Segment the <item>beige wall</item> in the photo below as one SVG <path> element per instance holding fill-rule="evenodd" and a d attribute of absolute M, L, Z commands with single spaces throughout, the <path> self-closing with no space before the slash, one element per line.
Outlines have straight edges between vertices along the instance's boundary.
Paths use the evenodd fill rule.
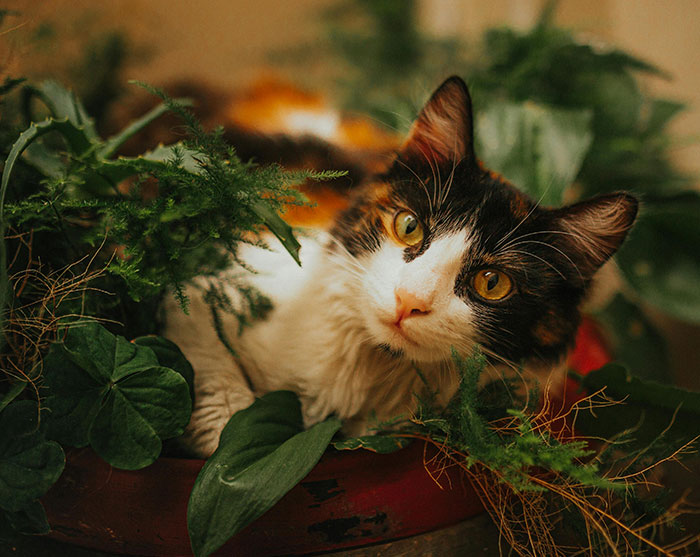
<path fill-rule="evenodd" d="M 237 86 L 258 75 L 269 51 L 296 44 L 309 44 L 309 72 L 314 70 L 313 45 L 322 31 L 318 11 L 334 5 L 336 0 L 201 0 L 197 2 L 181 0 L 104 0 L 98 3 L 85 0 L 5 0 L 4 5 L 24 13 L 11 21 L 18 29 L 0 35 L 0 64 L 11 50 L 15 63 L 29 66 L 35 53 L 27 43 L 30 30 L 47 18 L 60 23 L 68 33 L 75 36 L 99 26 L 96 20 L 108 27 L 127 29 L 142 52 L 140 60 L 129 69 L 128 76 L 158 84 L 175 77 L 192 77 L 216 81 L 226 86 Z M 595 37 L 607 39 L 669 71 L 674 78 L 669 81 L 658 78 L 646 80 L 650 91 L 688 101 L 695 107 L 677 121 L 673 129 L 680 138 L 700 135 L 700 2 L 696 0 L 561 0 L 557 14 L 558 21 Z M 502 24 L 528 27 L 536 17 L 544 0 L 420 0 L 420 12 L 426 29 L 443 34 L 475 35 L 486 26 Z M 684 166 L 700 174 L 700 148 L 699 144 L 677 148 L 677 159 Z"/>

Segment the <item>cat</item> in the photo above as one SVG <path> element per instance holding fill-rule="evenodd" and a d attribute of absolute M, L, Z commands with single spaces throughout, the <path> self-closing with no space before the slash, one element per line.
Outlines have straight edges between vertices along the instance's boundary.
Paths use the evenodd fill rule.
<path fill-rule="evenodd" d="M 620 247 L 636 217 L 638 201 L 628 193 L 610 193 L 560 208 L 545 208 L 484 167 L 474 155 L 473 118 L 469 89 L 460 77 L 450 77 L 429 98 L 387 170 L 354 189 L 348 206 L 327 230 L 301 235 L 301 268 L 282 249 L 266 250 L 247 245 L 238 256 L 255 270 L 249 281 L 273 302 L 270 314 L 239 332 L 236 317 L 221 313 L 222 325 L 238 357 L 234 358 L 217 336 L 209 306 L 194 290 L 208 285 L 204 278 L 192 286 L 189 316 L 180 311 L 173 300 L 167 303 L 164 336 L 177 343 L 195 368 L 195 407 L 183 441 L 195 455 L 206 457 L 216 449 L 221 430 L 233 413 L 250 405 L 256 395 L 283 388 L 299 394 L 307 427 L 333 414 L 342 419 L 347 435 L 366 433 L 372 412 L 380 420 L 410 413 L 424 384 L 415 369 L 419 369 L 444 404 L 457 388 L 458 380 L 451 355 L 453 349 L 468 356 L 477 342 L 492 365 L 491 374 L 522 364 L 523 373 L 546 377 L 548 373 L 559 373 L 580 321 L 579 308 L 596 272 Z M 222 278 L 218 284 L 235 300 L 238 292 Z"/>

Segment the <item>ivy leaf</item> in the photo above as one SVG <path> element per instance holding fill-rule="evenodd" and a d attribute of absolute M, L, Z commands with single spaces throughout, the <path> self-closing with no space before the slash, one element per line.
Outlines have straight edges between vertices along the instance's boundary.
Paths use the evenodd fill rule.
<path fill-rule="evenodd" d="M 49 489 L 62 473 L 65 463 L 64 453 L 60 446 L 52 441 L 47 441 L 39 429 L 38 415 L 39 411 L 37 403 L 28 399 L 11 403 L 0 415 L 0 495 L 0 509 L 14 513 L 24 511 Z"/>
<path fill-rule="evenodd" d="M 136 338 L 132 342 L 137 345 L 150 348 L 155 354 L 160 365 L 174 370 L 180 374 L 186 381 L 189 387 L 191 400 L 194 400 L 194 371 L 191 365 L 182 352 L 176 344 L 162 337 L 149 335 Z"/>
<path fill-rule="evenodd" d="M 198 557 L 211 554 L 231 537 L 274 505 L 278 500 L 307 475 L 325 451 L 332 437 L 342 424 L 337 418 L 330 418 L 304 432 L 300 405 L 297 395 L 286 390 L 267 393 L 248 408 L 234 414 L 223 430 L 218 448 L 205 464 L 196 481 L 188 504 L 188 526 L 193 553 Z"/>
<path fill-rule="evenodd" d="M 571 184 L 578 173 L 593 138 L 591 127 L 591 112 L 586 110 L 568 110 L 548 108 L 531 103 L 520 104 L 501 102 L 493 102 L 478 116 L 476 137 L 479 143 L 478 152 L 486 164 L 545 205 L 561 205 L 563 191 Z"/>
<path fill-rule="evenodd" d="M 690 391 L 677 387 L 634 377 L 622 366 L 615 364 L 609 364 L 582 377 L 582 386 L 590 392 L 594 392 L 604 388 L 607 396 L 622 403 L 589 411 L 579 411 L 576 423 L 576 429 L 587 435 L 610 439 L 625 431 L 632 431 L 633 444 L 645 447 L 654 442 L 658 441 L 675 448 L 698 437 L 698 422 L 700 418 L 700 393 Z"/>
<path fill-rule="evenodd" d="M 331 443 L 336 450 L 349 450 L 364 449 L 381 454 L 386 454 L 394 452 L 403 448 L 409 445 L 411 441 L 410 439 L 388 435 L 370 435 L 345 439 Z"/>
<path fill-rule="evenodd" d="M 617 258 L 620 268 L 629 283 L 644 300 L 664 311 L 687 321 L 700 322 L 700 272 L 700 208 L 700 194 L 688 192 L 668 199 L 649 200 L 644 207 L 644 211 L 628 239 L 619 251 Z"/>
<path fill-rule="evenodd" d="M 91 321 L 77 323 L 67 329 L 63 342 L 53 344 L 45 360 L 44 376 L 49 392 L 46 404 L 52 412 L 48 421 L 48 433 L 61 443 L 78 446 L 91 445 L 95 451 L 109 463 L 119 468 L 138 469 L 150 464 L 159 456 L 163 440 L 180 435 L 188 422 L 191 412 L 191 401 L 187 382 L 177 371 L 160 365 L 155 353 L 150 348 L 128 342 L 122 337 L 113 335 L 98 323 Z"/>

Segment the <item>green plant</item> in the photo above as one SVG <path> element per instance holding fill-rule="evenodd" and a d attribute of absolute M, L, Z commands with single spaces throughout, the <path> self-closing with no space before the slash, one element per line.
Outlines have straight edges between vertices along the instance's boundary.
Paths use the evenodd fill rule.
<path fill-rule="evenodd" d="M 111 465 L 132 470 L 151 464 L 161 453 L 162 441 L 181 434 L 191 415 L 193 371 L 176 346 L 159 337 L 143 336 L 129 342 L 111 331 L 124 330 L 130 336 L 157 331 L 156 309 L 166 291 L 173 291 L 185 312 L 188 302 L 183 286 L 195 276 L 212 275 L 237 264 L 236 251 L 240 241 L 264 245 L 255 235 L 265 225 L 297 261 L 298 245 L 290 227 L 277 215 L 287 204 L 303 202 L 293 184 L 308 178 L 331 178 L 343 172 L 288 172 L 276 166 L 260 168 L 240 160 L 232 149 L 222 141 L 220 129 L 207 133 L 181 103 L 159 93 L 165 102 L 108 139 L 99 138 L 91 118 L 75 95 L 52 81 L 24 89 L 28 119 L 34 116 L 33 98 L 38 98 L 49 115 L 19 132 L 20 122 L 3 118 L 0 124 L 4 162 L 0 186 L 0 282 L 2 327 L 0 405 L 3 437 L 0 449 L 0 511 L 19 531 L 39 533 L 49 530 L 39 498 L 60 475 L 64 465 L 62 446 L 90 446 Z M 161 146 L 138 157 L 116 156 L 120 145 L 167 110 L 180 114 L 191 136 L 180 144 Z M 246 269 L 242 267 L 240 287 L 248 306 L 238 307 L 217 295 L 217 307 L 240 313 L 241 324 L 270 306 L 268 301 L 245 284 Z M 2 94 L 12 93 L 22 80 L 6 80 Z"/>

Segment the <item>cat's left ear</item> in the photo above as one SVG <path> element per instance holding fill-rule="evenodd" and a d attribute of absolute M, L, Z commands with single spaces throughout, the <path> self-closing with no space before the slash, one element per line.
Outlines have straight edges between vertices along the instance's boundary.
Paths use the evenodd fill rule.
<path fill-rule="evenodd" d="M 598 269 L 618 250 L 632 226 L 638 211 L 638 200 L 628 193 L 613 193 L 598 196 L 563 208 L 551 210 L 551 214 L 555 219 L 555 226 L 561 232 L 553 237 L 553 241 L 567 256 L 569 266 L 573 267 L 571 277 L 588 281 Z"/>
<path fill-rule="evenodd" d="M 464 160 L 476 161 L 473 149 L 473 125 L 471 99 L 466 84 L 460 77 L 452 76 L 445 81 L 433 94 L 421 111 L 410 131 L 407 139 L 399 152 L 399 156 L 405 160 L 417 159 L 421 162 L 454 164 Z"/>

